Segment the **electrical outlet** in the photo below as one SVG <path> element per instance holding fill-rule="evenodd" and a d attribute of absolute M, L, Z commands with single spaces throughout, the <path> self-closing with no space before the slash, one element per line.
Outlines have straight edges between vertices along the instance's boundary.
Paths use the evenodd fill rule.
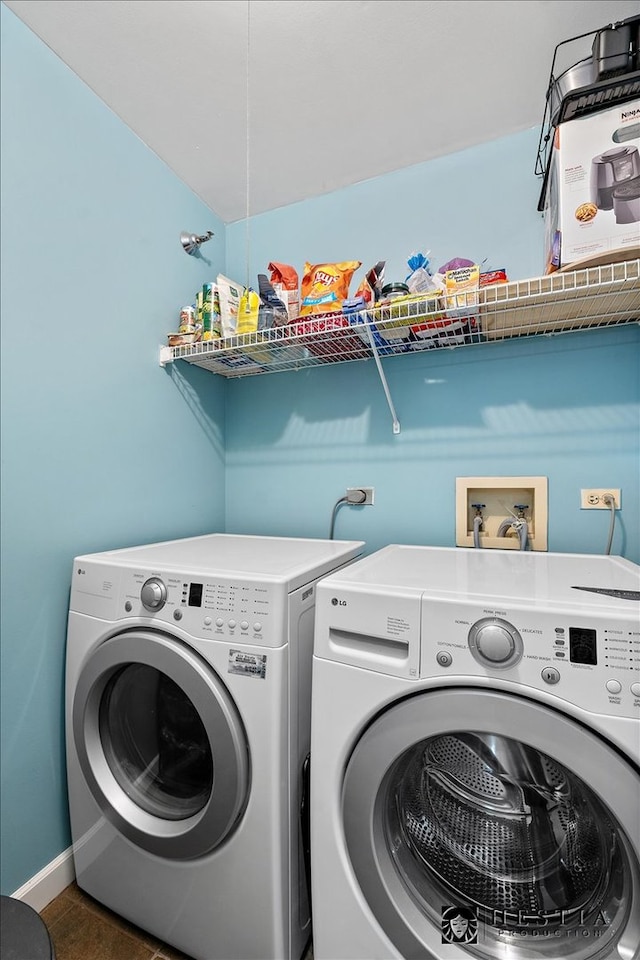
<path fill-rule="evenodd" d="M 621 504 L 621 490 L 614 488 L 590 488 L 588 489 L 581 489 L 581 509 L 600 509 L 611 510 L 610 504 L 603 499 L 608 496 L 614 496 L 615 509 L 619 511 Z"/>
<path fill-rule="evenodd" d="M 365 499 L 358 505 L 374 505 L 374 487 L 366 487 L 351 487 L 346 489 L 346 495 L 348 500 L 350 495 L 362 490 L 365 495 Z"/>

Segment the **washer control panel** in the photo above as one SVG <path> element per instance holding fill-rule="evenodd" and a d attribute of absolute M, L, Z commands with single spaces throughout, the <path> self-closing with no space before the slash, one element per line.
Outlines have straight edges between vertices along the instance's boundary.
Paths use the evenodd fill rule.
<path fill-rule="evenodd" d="M 640 619 L 637 601 L 620 597 L 621 612 L 606 610 L 584 613 L 577 608 L 568 612 L 534 611 L 524 608 L 497 609 L 440 598 L 423 598 L 421 620 L 421 654 L 420 675 L 424 677 L 439 675 L 469 677 L 505 678 L 535 689 L 552 691 L 557 696 L 593 712 L 637 718 L 640 714 Z"/>

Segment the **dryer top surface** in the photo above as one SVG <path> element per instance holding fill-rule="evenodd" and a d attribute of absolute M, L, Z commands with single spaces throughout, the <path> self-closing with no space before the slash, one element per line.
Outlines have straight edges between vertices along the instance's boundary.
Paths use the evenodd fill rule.
<path fill-rule="evenodd" d="M 76 557 L 74 562 L 92 561 L 120 567 L 151 567 L 155 570 L 170 569 L 192 574 L 197 573 L 205 576 L 237 574 L 246 577 L 265 578 L 286 584 L 291 590 L 311 578 L 323 575 L 360 555 L 365 544 L 360 541 L 348 541 L 222 534 L 210 534 L 201 536 L 120 549 Z"/>
<path fill-rule="evenodd" d="M 413 591 L 428 596 L 487 601 L 499 599 L 540 606 L 558 603 L 589 608 L 613 608 L 626 616 L 640 614 L 640 566 L 618 556 L 529 552 L 398 545 L 392 544 L 330 576 L 324 585 L 328 589 L 331 585 L 381 593 L 386 589 Z"/>

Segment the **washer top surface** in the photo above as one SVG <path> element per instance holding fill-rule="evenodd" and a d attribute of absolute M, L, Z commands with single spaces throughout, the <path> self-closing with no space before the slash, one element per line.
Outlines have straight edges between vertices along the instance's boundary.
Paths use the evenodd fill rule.
<path fill-rule="evenodd" d="M 76 557 L 75 561 L 96 561 L 115 566 L 136 568 L 145 567 L 159 571 L 179 569 L 184 572 L 211 576 L 216 574 L 249 576 L 285 583 L 292 588 L 307 579 L 310 571 L 315 575 L 320 575 L 362 554 L 365 542 L 222 534 L 209 534 L 201 536 L 108 551 Z"/>
<path fill-rule="evenodd" d="M 487 601 L 496 600 L 520 601 L 529 605 L 569 604 L 592 608 L 612 607 L 627 614 L 640 613 L 640 566 L 617 556 L 512 551 L 399 545 L 392 544 L 329 576 L 325 585 L 382 591 L 386 588 L 415 591 L 428 596 Z"/>

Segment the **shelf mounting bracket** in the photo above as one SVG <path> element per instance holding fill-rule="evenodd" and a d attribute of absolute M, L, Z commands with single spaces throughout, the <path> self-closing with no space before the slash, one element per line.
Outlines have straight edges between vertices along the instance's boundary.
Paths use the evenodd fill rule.
<path fill-rule="evenodd" d="M 366 324 L 366 329 L 371 349 L 389 408 L 392 418 L 394 435 L 400 434 L 400 424 L 395 409 L 376 345 L 373 338 L 372 330 L 370 324 Z"/>

